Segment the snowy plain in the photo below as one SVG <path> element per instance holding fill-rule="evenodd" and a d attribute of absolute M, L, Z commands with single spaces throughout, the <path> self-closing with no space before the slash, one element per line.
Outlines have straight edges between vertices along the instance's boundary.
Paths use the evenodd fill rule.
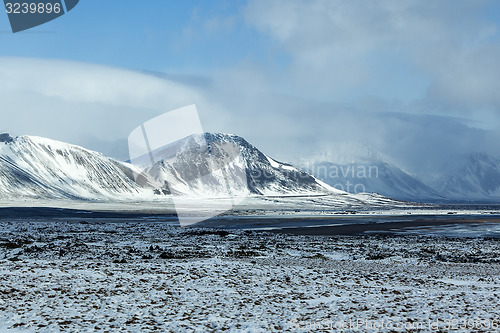
<path fill-rule="evenodd" d="M 131 220 L 107 221 L 89 218 L 71 219 L 55 221 L 39 219 L 35 221 L 0 220 L 0 327 L 7 332 L 216 332 L 332 331 L 358 332 L 375 331 L 385 332 L 398 331 L 448 331 L 456 326 L 457 331 L 495 331 L 500 319 L 500 244 L 496 238 L 463 238 L 383 235 L 349 236 L 298 236 L 260 231 L 180 227 L 171 223 Z"/>

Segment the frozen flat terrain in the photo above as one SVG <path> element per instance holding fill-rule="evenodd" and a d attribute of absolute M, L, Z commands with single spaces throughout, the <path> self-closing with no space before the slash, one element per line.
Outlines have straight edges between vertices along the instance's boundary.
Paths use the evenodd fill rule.
<path fill-rule="evenodd" d="M 380 331 L 398 331 L 395 327 L 417 328 L 421 331 L 434 331 L 436 324 L 445 332 L 451 327 L 463 327 L 462 331 L 491 331 L 500 324 L 500 244 L 498 238 L 455 238 L 412 236 L 313 236 L 274 234 L 261 231 L 181 228 L 169 223 L 125 219 L 71 218 L 56 220 L 0 219 L 0 329 L 11 329 L 16 332 L 180 332 L 233 331 L 264 332 L 313 328 L 348 327 L 343 331 L 372 331 L 383 326 Z"/>

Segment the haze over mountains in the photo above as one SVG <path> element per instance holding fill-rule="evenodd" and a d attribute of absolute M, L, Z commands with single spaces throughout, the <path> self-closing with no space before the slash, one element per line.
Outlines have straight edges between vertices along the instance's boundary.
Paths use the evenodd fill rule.
<path fill-rule="evenodd" d="M 333 187 L 353 193 L 365 192 L 372 193 L 378 193 L 388 197 L 411 201 L 428 201 L 442 198 L 437 192 L 400 168 L 389 162 L 387 158 L 367 145 L 354 143 L 345 143 L 336 145 L 327 151 L 300 162 L 300 166 L 316 177 Z"/>
<path fill-rule="evenodd" d="M 466 155 L 461 165 L 452 165 L 437 178 L 423 182 L 416 176 L 410 174 L 392 162 L 386 157 L 372 148 L 363 144 L 341 143 L 335 145 L 324 152 L 318 153 L 307 159 L 301 160 L 298 165 L 319 179 L 336 188 L 345 190 L 352 193 L 365 191 L 371 193 L 378 193 L 394 199 L 422 202 L 489 202 L 496 203 L 500 202 L 500 160 L 484 153 L 475 153 Z"/>
<path fill-rule="evenodd" d="M 459 200 L 465 197 L 472 201 L 493 201 L 500 202 L 500 159 L 488 155 L 483 153 L 474 153 L 466 156 L 465 161 L 457 170 L 436 184 L 436 188 L 441 194 L 447 198 Z"/>

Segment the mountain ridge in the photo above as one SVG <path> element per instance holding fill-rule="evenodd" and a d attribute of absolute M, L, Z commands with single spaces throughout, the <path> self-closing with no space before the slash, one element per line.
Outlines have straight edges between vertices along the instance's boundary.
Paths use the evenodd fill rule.
<path fill-rule="evenodd" d="M 0 145 L 0 194 L 4 197 L 40 197 L 78 199 L 83 199 L 92 197 L 113 199 L 118 195 L 127 198 L 141 193 L 141 189 L 136 187 L 131 170 L 125 163 L 117 161 L 100 153 L 89 150 L 79 146 L 45 138 L 33 136 L 19 136 Z"/>
<path fill-rule="evenodd" d="M 455 168 L 456 172 L 441 178 L 441 182 L 434 186 L 427 185 L 391 163 L 389 159 L 368 146 L 359 149 L 352 145 L 347 145 L 339 150 L 348 150 L 350 146 L 356 151 L 336 159 L 332 158 L 332 153 L 316 155 L 308 165 L 298 163 L 299 167 L 279 161 L 265 154 L 246 140 L 234 134 L 218 133 L 204 133 L 200 138 L 185 138 L 180 144 L 184 149 L 175 149 L 169 158 L 159 160 L 147 167 L 151 184 L 138 182 L 136 177 L 145 171 L 144 167 L 125 162 L 121 162 L 94 151 L 75 145 L 36 136 L 21 136 L 14 138 L 4 132 L 0 137 L 0 198 L 59 198 L 81 200 L 138 200 L 145 201 L 156 200 L 169 195 L 191 196 L 195 197 L 308 195 L 329 194 L 345 196 L 354 193 L 375 193 L 398 200 L 424 202 L 500 202 L 500 159 L 481 153 L 471 154 L 462 167 Z M 239 152 L 233 156 L 222 148 L 231 146 Z M 206 163 L 210 159 L 217 164 L 213 172 L 206 172 L 213 166 Z M 336 175 L 320 174 L 322 170 L 336 170 Z M 205 147 L 210 156 L 203 157 Z M 332 163 L 329 159 L 345 163 Z M 351 188 L 345 188 L 349 181 Z M 181 185 L 176 188 L 172 184 Z"/>
<path fill-rule="evenodd" d="M 331 186 L 352 193 L 376 193 L 399 200 L 418 201 L 443 200 L 442 196 L 433 189 L 397 166 L 381 153 L 366 144 L 352 143 L 341 143 L 325 152 L 316 153 L 311 157 L 299 162 L 300 167 Z"/>
<path fill-rule="evenodd" d="M 144 171 L 129 163 L 117 161 L 102 154 L 79 146 L 36 136 L 21 136 L 13 138 L 8 135 L 0 136 L 0 198 L 50 198 L 92 200 L 155 200 L 169 194 L 169 191 L 161 191 L 137 182 L 135 177 Z M 241 195 L 282 195 L 339 194 L 340 192 L 320 182 L 315 178 L 285 163 L 278 162 L 264 154 L 244 139 L 235 135 L 206 133 L 204 137 L 214 148 L 216 143 L 229 142 L 241 148 L 244 165 L 240 165 L 248 180 L 248 184 L 241 184 Z M 194 174 L 199 175 L 204 161 L 193 162 L 195 158 L 200 158 L 198 151 L 187 150 L 181 153 L 177 152 L 175 161 L 161 160 L 149 167 L 164 172 L 159 176 L 166 178 L 177 175 L 182 183 L 189 183 L 189 172 L 195 170 Z M 181 195 L 208 196 L 198 187 L 205 184 L 194 184 L 198 186 L 185 187 L 186 191 L 176 194 Z M 213 174 L 209 173 L 206 179 L 214 180 Z M 218 185 L 212 182 L 207 187 Z M 222 157 L 214 155 L 216 161 Z M 216 197 L 218 193 L 210 193 Z"/>
<path fill-rule="evenodd" d="M 500 159 L 481 152 L 471 153 L 465 156 L 463 164 L 451 165 L 449 169 L 443 170 L 441 175 L 432 180 L 422 181 L 417 176 L 409 174 L 382 154 L 365 144 L 341 143 L 306 159 L 299 160 L 297 164 L 302 169 L 310 173 L 333 187 L 352 193 L 366 192 L 377 193 L 399 200 L 405 200 L 429 203 L 500 203 Z"/>

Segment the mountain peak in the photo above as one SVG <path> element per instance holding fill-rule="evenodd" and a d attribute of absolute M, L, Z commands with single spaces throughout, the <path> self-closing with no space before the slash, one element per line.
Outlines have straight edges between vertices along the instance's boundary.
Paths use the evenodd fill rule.
<path fill-rule="evenodd" d="M 234 134 L 214 133 L 206 133 L 202 135 L 191 135 L 172 144 L 172 150 L 168 146 L 152 154 L 157 162 L 152 165 L 139 165 L 151 175 L 155 184 L 162 184 L 166 182 L 173 188 L 175 193 L 188 195 L 203 196 L 213 196 L 224 193 L 228 181 L 237 188 L 237 193 L 257 195 L 320 194 L 339 193 L 339 191 L 321 182 L 309 174 L 285 163 L 279 162 L 267 156 L 243 138 Z M 208 145 L 204 147 L 204 142 L 199 140 L 203 137 Z"/>

